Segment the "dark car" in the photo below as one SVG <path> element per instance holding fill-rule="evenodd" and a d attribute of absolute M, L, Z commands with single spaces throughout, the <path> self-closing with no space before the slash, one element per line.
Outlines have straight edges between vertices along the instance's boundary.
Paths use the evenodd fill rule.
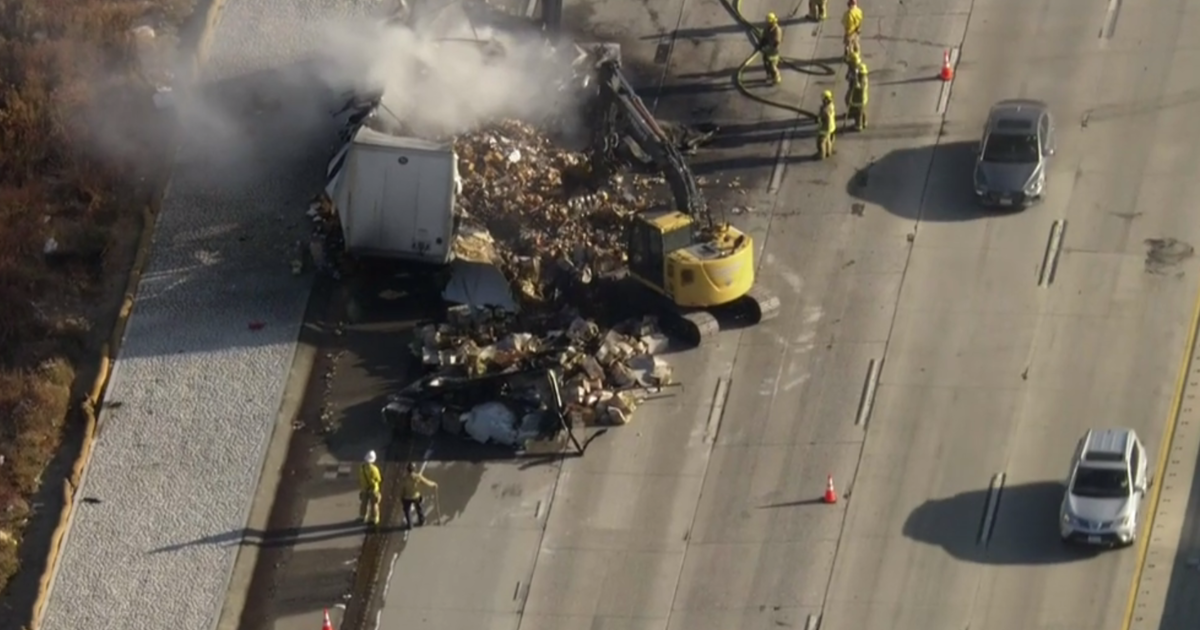
<path fill-rule="evenodd" d="M 994 105 L 989 114 L 977 153 L 973 177 L 975 194 L 985 206 L 1021 208 L 1041 200 L 1045 193 L 1047 162 L 1055 151 L 1055 130 L 1053 118 L 1046 103 L 1034 100 L 1005 100 Z"/>

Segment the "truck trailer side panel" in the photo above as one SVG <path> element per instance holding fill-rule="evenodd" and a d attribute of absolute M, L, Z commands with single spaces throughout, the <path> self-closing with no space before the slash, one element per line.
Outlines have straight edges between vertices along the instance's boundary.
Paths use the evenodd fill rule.
<path fill-rule="evenodd" d="M 407 260 L 440 265 L 450 262 L 453 237 L 456 159 L 452 150 L 415 139 L 386 137 L 371 131 L 370 135 L 356 137 L 337 187 L 341 190 L 335 200 L 341 220 L 348 250 L 355 254 Z"/>
<path fill-rule="evenodd" d="M 426 153 L 400 157 L 399 162 L 408 158 L 408 164 L 396 164 L 388 170 L 385 188 L 388 199 L 405 201 L 411 205 L 411 209 L 404 212 L 396 220 L 387 222 L 389 238 L 398 242 L 410 242 L 412 250 L 426 258 L 432 258 L 440 262 L 448 262 L 452 237 L 453 161 L 452 154 L 434 154 Z"/>

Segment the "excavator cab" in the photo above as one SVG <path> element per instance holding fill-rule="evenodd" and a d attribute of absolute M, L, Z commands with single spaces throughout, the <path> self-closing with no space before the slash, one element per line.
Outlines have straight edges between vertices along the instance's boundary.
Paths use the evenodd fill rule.
<path fill-rule="evenodd" d="M 644 212 L 637 215 L 629 225 L 627 233 L 627 245 L 630 274 L 654 290 L 669 296 L 673 291 L 673 283 L 666 272 L 668 259 L 671 255 L 693 245 L 694 222 L 684 214 L 665 210 Z"/>
<path fill-rule="evenodd" d="M 630 274 L 639 282 L 669 298 L 675 305 L 685 308 L 702 309 L 734 302 L 749 292 L 754 282 L 752 242 L 748 236 L 727 225 L 705 230 L 687 214 L 672 210 L 655 210 L 639 213 L 629 225 L 627 246 L 630 262 Z"/>

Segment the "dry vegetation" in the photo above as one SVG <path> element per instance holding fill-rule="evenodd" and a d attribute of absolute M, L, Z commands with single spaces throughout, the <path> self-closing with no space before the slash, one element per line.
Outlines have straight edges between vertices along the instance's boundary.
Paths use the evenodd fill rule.
<path fill-rule="evenodd" d="M 43 473 L 71 426 L 72 394 L 88 389 L 100 348 L 113 320 L 142 221 L 160 194 L 170 135 L 167 117 L 152 107 L 153 82 L 164 78 L 139 62 L 138 50 L 174 51 L 174 37 L 165 36 L 189 14 L 193 0 L 0 0 L 0 457 L 0 591 L 20 569 L 18 550 Z M 150 26 L 158 35 L 148 38 L 146 28 L 133 33 L 138 26 Z M 47 253 L 50 238 L 58 247 Z"/>

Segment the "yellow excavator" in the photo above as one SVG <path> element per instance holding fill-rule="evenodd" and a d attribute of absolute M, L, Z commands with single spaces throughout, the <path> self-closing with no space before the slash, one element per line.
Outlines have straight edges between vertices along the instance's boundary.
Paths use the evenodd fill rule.
<path fill-rule="evenodd" d="M 598 90 L 593 111 L 595 121 L 590 156 L 594 175 L 604 178 L 629 160 L 627 155 L 661 173 L 671 189 L 675 208 L 644 211 L 634 217 L 627 232 L 628 277 L 654 294 L 662 305 L 660 320 L 667 332 L 697 346 L 719 333 L 720 325 L 714 311 L 725 312 L 750 325 L 776 318 L 780 310 L 779 297 L 757 285 L 753 238 L 725 221 L 715 221 L 677 139 L 670 136 L 650 112 L 621 71 L 620 59 L 610 51 L 601 53 L 595 63 Z"/>

